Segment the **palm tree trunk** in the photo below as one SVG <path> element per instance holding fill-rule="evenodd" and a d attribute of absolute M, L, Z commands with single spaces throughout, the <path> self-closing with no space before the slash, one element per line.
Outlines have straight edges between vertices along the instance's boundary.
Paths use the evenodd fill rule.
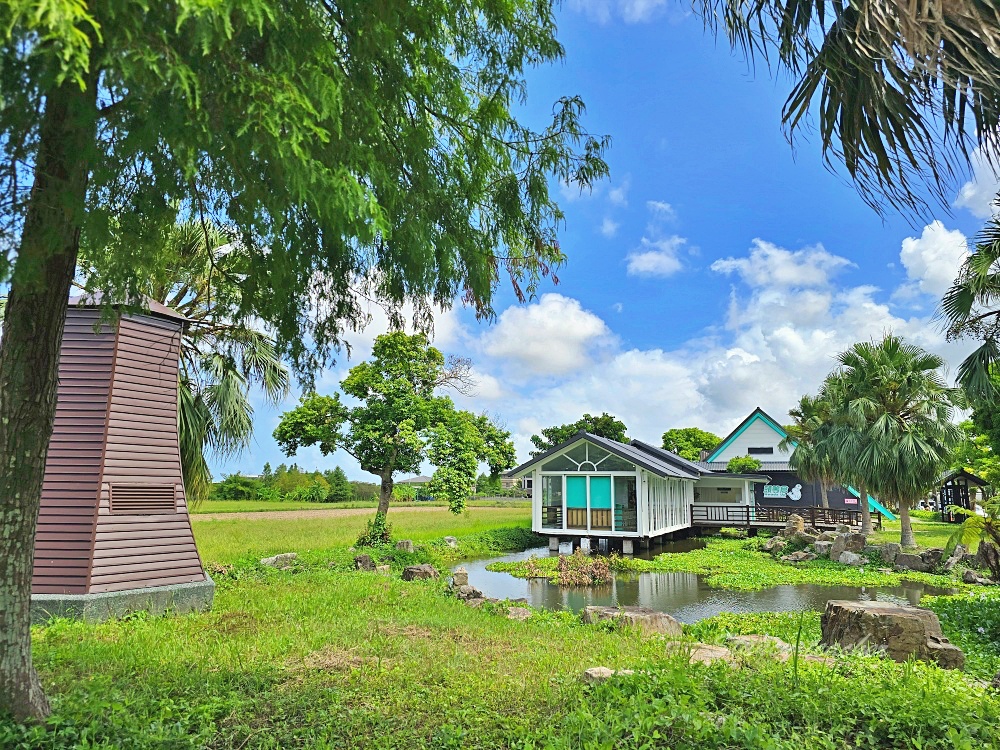
<path fill-rule="evenodd" d="M 916 545 L 909 512 L 909 499 L 900 499 L 899 504 L 899 508 L 901 527 L 901 532 L 900 543 L 903 548 L 915 547 Z"/>
<path fill-rule="evenodd" d="M 821 494 L 821 507 L 825 509 L 829 509 L 829 499 L 828 495 L 829 487 L 828 483 L 824 480 L 821 480 L 820 484 Z"/>
<path fill-rule="evenodd" d="M 89 172 L 86 156 L 92 150 L 96 86 L 91 83 L 84 92 L 71 80 L 47 94 L 32 189 L 7 302 L 0 352 L 0 573 L 0 715 L 9 714 L 18 720 L 43 719 L 51 710 L 32 662 L 30 628 L 31 587 L 35 538 L 47 452 L 55 415 L 59 355 L 71 282 L 74 275 Z"/>
<path fill-rule="evenodd" d="M 864 483 L 860 483 L 858 488 L 862 522 L 862 533 L 867 535 L 873 533 L 873 523 L 871 513 L 868 502 L 868 491 Z"/>

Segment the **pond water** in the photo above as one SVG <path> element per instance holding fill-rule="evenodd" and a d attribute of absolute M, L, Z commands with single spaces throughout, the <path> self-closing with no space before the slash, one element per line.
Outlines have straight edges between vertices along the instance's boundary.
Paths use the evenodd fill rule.
<path fill-rule="evenodd" d="M 724 612 L 745 613 L 813 610 L 822 611 L 829 599 L 843 599 L 918 604 L 923 595 L 946 594 L 950 591 L 914 582 L 903 582 L 902 586 L 873 588 L 842 586 L 822 586 L 810 584 L 786 585 L 753 592 L 723 590 L 709 587 L 700 575 L 678 572 L 637 573 L 618 573 L 610 584 L 587 587 L 562 587 L 543 579 L 521 579 L 506 573 L 487 571 L 486 566 L 494 562 L 525 560 L 533 556 L 546 557 L 551 554 L 546 546 L 522 552 L 461 563 L 469 573 L 469 583 L 489 597 L 513 599 L 524 598 L 532 607 L 578 611 L 587 606 L 642 606 L 669 613 L 683 623 L 692 623 Z M 686 551 L 705 544 L 697 540 L 685 540 L 673 546 L 664 545 L 652 553 Z"/>

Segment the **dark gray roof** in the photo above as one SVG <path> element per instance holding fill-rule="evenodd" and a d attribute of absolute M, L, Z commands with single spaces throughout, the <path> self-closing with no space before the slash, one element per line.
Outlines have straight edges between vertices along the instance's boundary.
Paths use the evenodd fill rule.
<path fill-rule="evenodd" d="M 787 461 L 783 462 L 777 461 L 762 461 L 760 470 L 761 472 L 774 471 L 794 471 L 789 465 Z M 726 473 L 727 462 L 695 462 L 698 467 L 702 469 L 717 473 L 721 472 Z"/>
<path fill-rule="evenodd" d="M 413 477 L 396 481 L 396 484 L 426 484 L 431 481 L 431 477 L 422 475 Z"/>
<path fill-rule="evenodd" d="M 699 475 L 703 474 L 706 470 L 695 462 L 686 459 L 668 450 L 651 445 L 638 440 L 633 440 L 630 444 L 644 452 L 659 458 L 664 461 L 671 464 L 688 473 Z"/>
<path fill-rule="evenodd" d="M 568 440 L 533 458 L 509 472 L 508 476 L 515 477 L 524 473 L 528 469 L 581 440 L 586 440 L 659 476 L 689 479 L 696 479 L 703 473 L 693 466 L 689 468 L 670 460 L 667 455 L 656 455 L 633 444 L 626 444 L 581 431 Z M 668 452 L 657 450 L 658 453 L 667 454 L 684 463 L 690 463 Z"/>

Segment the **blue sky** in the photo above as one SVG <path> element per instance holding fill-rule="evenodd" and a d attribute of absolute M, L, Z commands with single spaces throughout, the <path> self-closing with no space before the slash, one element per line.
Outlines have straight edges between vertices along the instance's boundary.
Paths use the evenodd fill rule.
<path fill-rule="evenodd" d="M 588 107 L 585 123 L 592 133 L 611 134 L 610 178 L 588 195 L 560 185 L 567 221 L 560 241 L 570 261 L 559 272 L 559 285 L 544 284 L 537 299 L 519 306 L 504 281 L 497 295 L 498 320 L 487 325 L 459 307 L 437 316 L 435 344 L 447 353 L 471 357 L 480 383 L 475 398 L 456 398 L 465 408 L 493 413 L 512 430 L 522 459 L 531 434 L 543 426 L 577 420 L 583 413 L 609 411 L 625 421 L 632 436 L 655 442 L 668 427 L 699 426 L 723 435 L 759 404 L 780 421 L 802 393 L 815 390 L 842 348 L 890 329 L 946 357 L 954 369 L 970 344 L 947 343 L 932 316 L 937 303 L 966 253 L 965 244 L 988 216 L 998 180 L 984 167 L 956 188 L 955 205 L 927 222 L 889 212 L 883 220 L 863 202 L 847 179 L 823 166 L 818 138 L 801 137 L 791 148 L 779 123 L 789 84 L 759 64 L 755 70 L 704 31 L 701 21 L 663 0 L 568 0 L 559 12 L 559 37 L 566 48 L 566 62 L 530 73 L 528 118 L 541 118 L 559 96 L 581 94 Z M 254 445 L 239 458 L 212 462 L 216 476 L 233 472 L 258 473 L 264 462 L 295 461 L 305 468 L 343 466 L 351 478 L 371 480 L 346 454 L 324 457 L 308 449 L 286 460 L 270 436 L 282 410 L 294 405 L 297 393 L 277 409 L 258 402 Z M 364 358 L 386 322 L 376 309 L 373 325 L 352 339 L 355 356 L 322 375 L 318 390 L 332 392 L 348 367 Z"/>

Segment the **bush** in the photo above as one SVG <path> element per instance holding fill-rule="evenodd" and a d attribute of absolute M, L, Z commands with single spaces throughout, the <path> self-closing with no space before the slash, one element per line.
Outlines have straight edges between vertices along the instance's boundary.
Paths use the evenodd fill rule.
<path fill-rule="evenodd" d="M 390 543 L 391 539 L 391 525 L 386 522 L 386 515 L 381 513 L 377 513 L 374 517 L 367 522 L 366 527 L 366 531 L 356 540 L 356 546 L 361 547 L 376 547 L 385 545 Z"/>
<path fill-rule="evenodd" d="M 761 461 L 748 455 L 746 456 L 739 456 L 731 458 L 727 464 L 726 470 L 731 473 L 738 474 L 751 474 L 760 470 L 762 466 Z"/>
<path fill-rule="evenodd" d="M 610 583 L 612 576 L 607 559 L 600 557 L 587 557 L 579 548 L 570 556 L 561 555 L 558 561 L 557 570 L 558 574 L 557 581 L 560 585 L 580 585 L 585 586 Z"/>

